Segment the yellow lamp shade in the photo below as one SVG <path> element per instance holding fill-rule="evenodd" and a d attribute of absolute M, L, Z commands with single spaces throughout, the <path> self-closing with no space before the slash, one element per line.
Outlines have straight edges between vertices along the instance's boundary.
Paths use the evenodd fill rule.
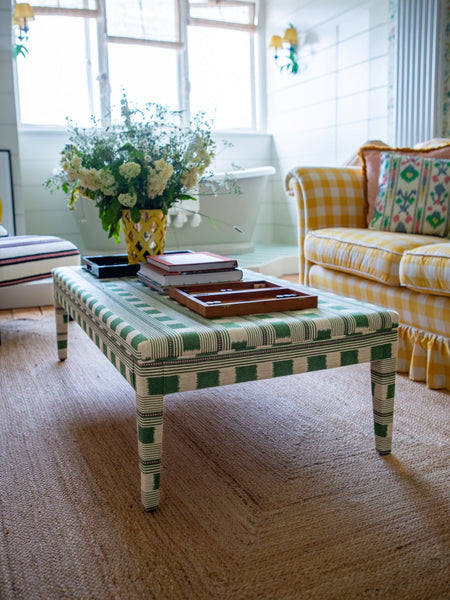
<path fill-rule="evenodd" d="M 290 27 L 285 31 L 284 35 L 283 40 L 293 46 L 299 45 L 298 44 L 298 36 L 297 31 L 294 27 Z"/>
<path fill-rule="evenodd" d="M 269 48 L 273 48 L 277 49 L 282 48 L 282 40 L 281 36 L 277 35 L 273 35 L 271 38 L 269 45 Z"/>
<path fill-rule="evenodd" d="M 13 23 L 16 25 L 22 25 L 28 20 L 34 20 L 35 16 L 32 7 L 27 3 L 20 3 L 15 5 L 15 9 L 13 15 Z"/>
<path fill-rule="evenodd" d="M 17 3 L 14 12 L 14 17 L 17 18 L 21 18 L 34 19 L 34 13 L 32 7 L 27 3 Z"/>

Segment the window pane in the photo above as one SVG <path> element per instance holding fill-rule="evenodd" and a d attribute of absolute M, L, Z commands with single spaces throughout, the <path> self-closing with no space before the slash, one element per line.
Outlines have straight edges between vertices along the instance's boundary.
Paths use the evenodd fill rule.
<path fill-rule="evenodd" d="M 47 7 L 55 8 L 76 9 L 97 9 L 97 4 L 96 0 L 38 0 L 35 2 L 31 2 L 32 6 Z"/>
<path fill-rule="evenodd" d="M 178 107 L 177 66 L 177 54 L 175 50 L 154 47 L 111 43 L 109 47 L 109 63 L 111 94 L 111 105 L 119 107 L 123 87 L 130 101 L 139 105 L 149 102 L 154 102 L 168 106 L 176 111 Z"/>
<path fill-rule="evenodd" d="M 177 20 L 176 4 L 175 0 L 132 0 L 105 0 L 106 10 L 108 35 L 165 41 L 178 41 L 178 35 L 176 26 Z"/>
<path fill-rule="evenodd" d="M 191 112 L 205 111 L 209 117 L 214 118 L 214 129 L 243 128 L 252 128 L 251 61 L 251 51 L 252 35 L 246 32 L 204 27 L 189 27 L 189 74 L 191 86 Z"/>
<path fill-rule="evenodd" d="M 96 57 L 97 49 L 95 21 L 78 18 L 41 16 L 32 23 L 29 40 L 26 45 L 29 52 L 26 58 L 17 59 L 21 119 L 22 123 L 30 124 L 65 125 L 67 115 L 78 124 L 88 125 L 92 114 L 99 111 L 97 85 L 95 81 L 98 71 Z M 88 52 L 91 52 L 92 62 L 88 61 Z M 94 74 L 89 78 L 89 66 Z"/>
<path fill-rule="evenodd" d="M 235 2 L 230 2 L 228 7 L 225 2 L 216 4 L 210 3 L 209 5 L 205 2 L 195 0 L 189 3 L 189 13 L 192 18 L 200 18 L 219 21 L 233 22 L 243 24 L 253 24 L 252 14 L 253 16 L 253 5 L 239 4 Z"/>

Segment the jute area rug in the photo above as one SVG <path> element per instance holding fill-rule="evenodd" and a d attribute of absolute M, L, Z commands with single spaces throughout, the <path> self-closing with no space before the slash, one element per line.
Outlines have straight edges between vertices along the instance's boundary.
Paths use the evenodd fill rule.
<path fill-rule="evenodd" d="M 17 320 L 1 324 L 0 371 L 1 394 L 0 505 L 1 516 L 0 589 L 1 600 L 24 599 L 309 599 L 449 599 L 449 455 L 448 424 L 449 396 L 398 376 L 393 455 L 381 457 L 375 452 L 372 428 L 369 364 L 167 396 L 165 403 L 165 428 L 161 507 L 155 513 L 145 513 L 140 506 L 134 392 L 75 323 L 69 323 L 69 358 L 61 364 L 56 357 L 54 319 L 47 317 L 39 321 Z"/>

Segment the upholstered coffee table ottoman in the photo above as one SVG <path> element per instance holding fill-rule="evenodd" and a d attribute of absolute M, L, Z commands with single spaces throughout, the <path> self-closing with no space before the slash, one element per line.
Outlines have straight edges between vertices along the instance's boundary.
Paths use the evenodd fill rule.
<path fill-rule="evenodd" d="M 398 328 L 397 314 L 389 310 L 329 294 L 319 294 L 318 308 L 310 309 L 211 319 L 204 318 L 170 298 L 151 291 L 134 277 L 102 280 L 79 267 L 53 269 L 58 351 L 59 359 L 64 360 L 67 355 L 68 315 L 72 316 L 136 391 L 138 443 L 142 501 L 146 511 L 157 508 L 159 501 L 160 475 L 163 427 L 163 398 L 166 394 L 287 375 L 365 362 L 371 362 L 372 394 L 376 449 L 383 454 L 389 453 L 391 448 Z M 255 279 L 255 273 L 247 272 L 246 277 Z"/>

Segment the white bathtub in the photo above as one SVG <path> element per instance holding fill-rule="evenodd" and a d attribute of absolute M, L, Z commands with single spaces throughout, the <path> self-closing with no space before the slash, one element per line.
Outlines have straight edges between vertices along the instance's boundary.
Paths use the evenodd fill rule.
<path fill-rule="evenodd" d="M 183 249 L 206 250 L 226 254 L 251 252 L 254 248 L 253 235 L 257 220 L 259 208 L 267 193 L 268 178 L 276 172 L 272 165 L 235 171 L 233 173 L 243 194 L 235 194 L 225 189 L 214 196 L 208 191 L 200 189 L 200 211 L 203 215 L 199 226 L 193 227 L 190 222 L 193 213 L 185 213 L 190 216 L 182 228 L 177 228 L 173 224 L 167 228 L 166 249 Z M 119 245 L 107 237 L 107 233 L 102 230 L 97 210 L 89 200 L 79 199 L 75 215 L 85 248 L 81 249 L 83 254 L 102 253 L 126 253 L 126 246 L 123 240 Z M 226 173 L 217 173 L 213 178 L 217 181 L 222 181 Z M 208 216 L 214 221 L 215 227 L 211 224 Z"/>
<path fill-rule="evenodd" d="M 272 166 L 252 168 L 232 172 L 243 194 L 234 194 L 231 190 L 224 189 L 213 196 L 208 190 L 200 189 L 200 212 L 203 216 L 200 225 L 196 227 L 190 225 L 189 220 L 181 229 L 171 225 L 167 230 L 166 243 L 166 249 L 187 248 L 197 250 L 207 250 L 227 254 L 251 252 L 254 248 L 253 237 L 260 206 L 268 192 L 268 178 L 276 172 Z M 222 181 L 227 173 L 217 173 L 214 177 L 214 181 Z M 211 224 L 209 217 L 214 221 L 215 227 Z"/>

